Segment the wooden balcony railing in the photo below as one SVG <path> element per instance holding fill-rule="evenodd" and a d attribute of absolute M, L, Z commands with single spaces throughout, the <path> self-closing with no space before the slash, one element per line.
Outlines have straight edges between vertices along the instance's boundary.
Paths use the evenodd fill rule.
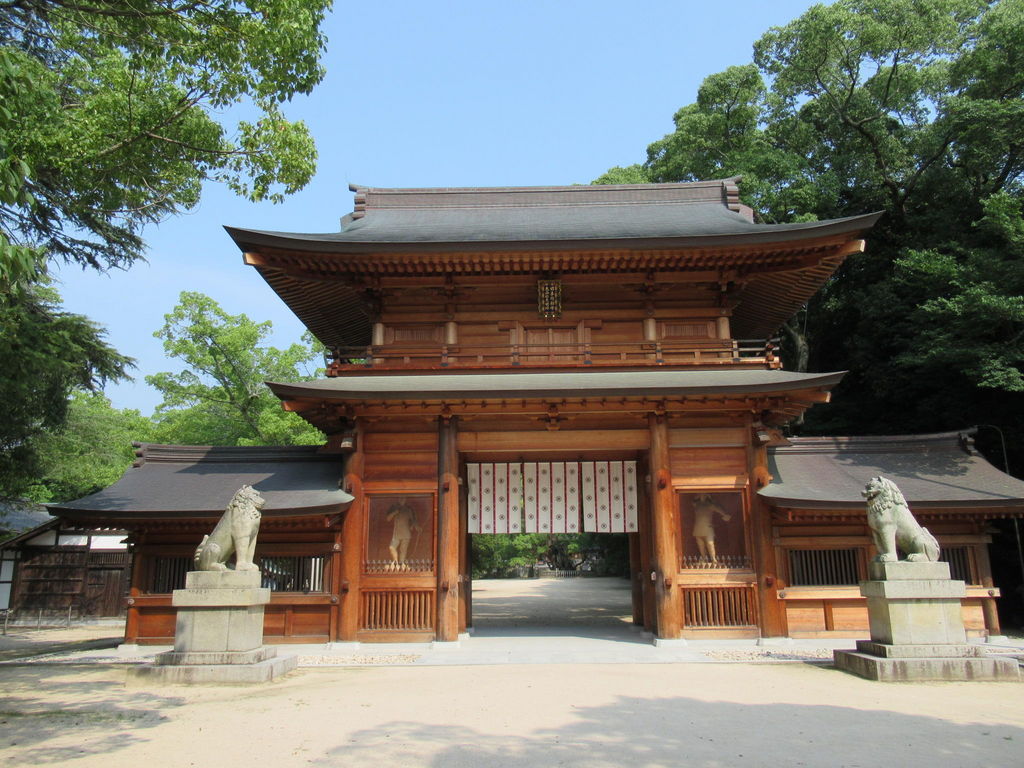
<path fill-rule="evenodd" d="M 543 368 L 587 366 L 622 367 L 651 366 L 722 366 L 777 369 L 782 366 L 777 354 L 778 340 L 712 340 L 670 340 L 623 342 L 588 342 L 557 344 L 533 344 L 451 345 L 444 344 L 378 345 L 333 348 L 327 355 L 327 375 L 333 376 L 358 370 L 387 368 L 412 369 L 537 367 Z"/>

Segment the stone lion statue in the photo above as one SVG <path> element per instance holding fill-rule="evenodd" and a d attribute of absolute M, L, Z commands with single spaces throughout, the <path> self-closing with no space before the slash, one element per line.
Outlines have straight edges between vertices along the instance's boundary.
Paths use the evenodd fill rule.
<path fill-rule="evenodd" d="M 878 475 L 869 481 L 862 492 L 867 501 L 867 513 L 868 523 L 878 554 L 875 560 L 879 562 L 893 562 L 898 560 L 897 547 L 905 553 L 907 562 L 938 561 L 940 549 L 938 543 L 932 534 L 918 523 L 911 512 L 903 495 L 895 483 Z"/>
<path fill-rule="evenodd" d="M 235 494 L 211 534 L 205 536 L 197 548 L 194 557 L 195 566 L 201 571 L 227 571 L 227 560 L 235 554 L 235 571 L 258 571 L 258 566 L 254 564 L 253 559 L 261 517 L 261 510 L 267 502 L 252 486 L 243 485 Z"/>

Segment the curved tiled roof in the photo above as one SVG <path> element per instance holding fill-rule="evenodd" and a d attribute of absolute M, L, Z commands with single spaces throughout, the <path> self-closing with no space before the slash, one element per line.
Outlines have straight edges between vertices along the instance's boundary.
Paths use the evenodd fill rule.
<path fill-rule="evenodd" d="M 260 491 L 267 503 L 263 510 L 265 516 L 332 514 L 345 511 L 354 498 L 339 487 L 344 461 L 337 455 L 318 453 L 318 446 L 233 447 L 179 446 L 141 444 L 138 453 L 140 458 L 116 483 L 94 494 L 73 501 L 47 505 L 53 514 L 78 520 L 101 519 L 167 518 L 174 519 L 219 517 L 239 487 L 246 483 Z"/>
<path fill-rule="evenodd" d="M 880 475 L 896 483 L 912 507 L 991 507 L 1024 506 L 1024 482 L 998 470 L 969 447 L 970 432 L 951 432 L 927 435 L 789 438 L 789 445 L 769 448 L 769 468 L 774 480 L 759 492 L 759 496 L 773 506 L 813 509 L 865 508 L 861 490 L 872 477 Z"/>
<path fill-rule="evenodd" d="M 756 223 L 726 205 L 722 181 L 687 184 L 537 188 L 390 190 L 358 190 L 370 200 L 387 199 L 387 204 L 369 205 L 343 219 L 342 230 L 330 233 L 289 233 L 225 227 L 239 247 L 263 246 L 326 253 L 421 250 L 450 251 L 501 249 L 630 248 L 678 248 L 790 242 L 863 231 L 871 227 L 880 214 L 821 221 L 769 225 Z M 696 197 L 678 194 L 694 187 L 713 192 Z"/>
<path fill-rule="evenodd" d="M 369 345 L 374 304 L 364 291 L 375 277 L 399 275 L 473 275 L 724 271 L 738 277 L 732 328 L 739 338 L 768 338 L 818 290 L 848 254 L 862 249 L 861 237 L 878 221 L 879 213 L 833 220 L 780 224 L 754 224 L 750 209 L 740 204 L 736 179 L 667 184 L 530 187 L 398 189 L 355 187 L 355 211 L 343 218 L 340 232 L 292 233 L 228 227 L 224 228 L 268 283 L 320 341 L 330 348 Z"/>

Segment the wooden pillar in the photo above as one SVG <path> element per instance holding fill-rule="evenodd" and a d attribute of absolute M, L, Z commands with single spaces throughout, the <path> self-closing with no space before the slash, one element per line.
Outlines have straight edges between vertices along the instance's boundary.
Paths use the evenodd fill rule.
<path fill-rule="evenodd" d="M 459 618 L 460 529 L 459 518 L 458 454 L 456 443 L 457 417 L 440 416 L 439 421 L 438 461 L 437 616 L 435 635 L 437 641 L 452 642 L 458 640 Z"/>
<path fill-rule="evenodd" d="M 460 607 L 459 624 L 459 632 L 466 632 L 472 625 L 472 604 L 471 537 L 468 531 L 468 504 L 467 489 L 460 483 L 459 488 L 459 516 L 460 522 L 459 535 L 460 547 L 459 558 L 460 586 L 459 603 Z M 459 465 L 460 472 L 458 477 L 462 477 L 463 465 L 461 461 Z"/>
<path fill-rule="evenodd" d="M 748 488 L 749 496 L 752 552 L 754 569 L 758 579 L 757 592 L 761 637 L 784 637 L 788 633 L 785 616 L 785 606 L 779 598 L 778 567 L 772 527 L 771 508 L 761 500 L 756 491 L 771 481 L 767 466 L 768 458 L 767 445 L 760 445 L 748 447 L 748 464 L 752 487 Z"/>
<path fill-rule="evenodd" d="M 987 544 L 983 543 L 974 547 L 975 561 L 978 576 L 982 585 L 993 592 L 995 587 L 991 571 L 991 567 Z M 989 637 L 1002 635 L 996 600 L 993 595 L 982 600 L 982 606 L 985 628 Z"/>
<path fill-rule="evenodd" d="M 638 496 L 639 511 L 638 520 L 638 529 L 640 569 L 638 576 L 642 594 L 643 608 L 643 630 L 654 634 L 656 628 L 655 623 L 655 586 L 650 577 L 653 570 L 652 564 L 653 554 L 653 540 L 651 532 L 651 511 L 650 484 L 647 489 Z M 642 467 L 644 476 L 650 475 L 649 464 L 644 460 Z"/>
<path fill-rule="evenodd" d="M 144 589 L 143 581 L 144 575 L 148 568 L 144 568 L 148 556 L 143 545 L 144 534 L 135 534 L 139 537 L 133 545 L 132 565 L 130 580 L 129 597 L 127 603 L 125 632 L 124 643 L 129 644 L 137 644 L 140 631 L 140 613 L 135 598 L 143 593 Z M 12 588 L 12 597 L 14 592 Z"/>
<path fill-rule="evenodd" d="M 341 601 L 343 597 L 344 575 L 343 530 L 339 529 L 334 531 L 334 539 L 329 557 L 329 564 L 330 583 L 328 587 L 331 597 L 331 604 L 329 612 L 329 623 L 328 636 L 329 642 L 335 642 L 341 639 L 341 624 L 342 610 Z"/>
<path fill-rule="evenodd" d="M 681 592 L 675 585 L 675 578 L 679 569 L 678 538 L 676 531 L 675 495 L 672 487 L 667 419 L 666 415 L 653 413 L 648 416 L 651 439 L 649 468 L 651 481 L 651 505 L 653 552 L 652 563 L 655 589 L 656 632 L 659 639 L 677 639 L 681 637 L 682 621 L 682 607 Z"/>
<path fill-rule="evenodd" d="M 343 486 L 354 499 L 343 520 L 341 534 L 341 579 L 338 585 L 340 593 L 340 615 L 337 631 L 337 640 L 351 642 L 356 641 L 359 628 L 361 562 L 367 506 L 362 486 L 364 459 L 364 433 L 362 425 L 357 421 L 355 449 L 346 462 Z"/>
<path fill-rule="evenodd" d="M 644 626 L 643 586 L 644 573 L 641 566 L 640 555 L 640 533 L 632 532 L 627 534 L 628 539 L 631 587 L 632 621 L 635 626 Z"/>

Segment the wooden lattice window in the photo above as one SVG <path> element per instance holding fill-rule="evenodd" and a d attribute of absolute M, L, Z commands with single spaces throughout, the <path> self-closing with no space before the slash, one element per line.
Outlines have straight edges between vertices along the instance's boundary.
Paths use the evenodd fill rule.
<path fill-rule="evenodd" d="M 667 339 L 684 338 L 714 338 L 713 324 L 706 321 L 685 322 L 681 321 L 675 322 L 666 322 L 662 324 L 662 337 Z"/>
<path fill-rule="evenodd" d="M 259 558 L 259 563 L 262 574 L 262 586 L 277 592 L 311 592 L 318 593 L 324 591 L 324 575 L 327 558 L 323 555 L 313 555 L 311 556 L 264 556 Z"/>
<path fill-rule="evenodd" d="M 860 568 L 861 551 L 857 548 L 843 549 L 794 549 L 788 551 L 790 582 L 791 586 L 836 586 L 857 585 L 861 579 Z"/>
<path fill-rule="evenodd" d="M 684 626 L 691 628 L 757 627 L 756 589 L 750 586 L 710 586 L 706 587 L 683 587 Z"/>
<path fill-rule="evenodd" d="M 360 617 L 361 627 L 366 630 L 383 631 L 417 631 L 432 630 L 434 626 L 434 592 L 430 590 L 407 590 L 399 591 L 363 590 L 361 594 Z"/>
<path fill-rule="evenodd" d="M 188 571 L 195 569 L 194 561 L 191 556 L 170 557 L 153 557 L 150 572 L 150 581 L 147 591 L 151 593 L 166 594 L 185 587 L 185 576 Z"/>
<path fill-rule="evenodd" d="M 443 326 L 432 324 L 416 324 L 414 325 L 401 325 L 387 326 L 385 330 L 385 344 L 410 345 L 440 344 L 443 339 Z"/>
<path fill-rule="evenodd" d="M 965 546 L 941 547 L 939 560 L 949 563 L 951 578 L 955 580 L 960 580 L 970 584 L 978 584 L 971 561 L 971 547 Z"/>
<path fill-rule="evenodd" d="M 326 557 L 322 555 L 303 556 L 262 556 L 258 558 L 262 576 L 261 586 L 276 592 L 323 592 Z M 168 594 L 177 589 L 184 589 L 186 573 L 197 569 L 191 556 L 163 557 L 152 558 L 148 592 L 158 594 Z"/>

